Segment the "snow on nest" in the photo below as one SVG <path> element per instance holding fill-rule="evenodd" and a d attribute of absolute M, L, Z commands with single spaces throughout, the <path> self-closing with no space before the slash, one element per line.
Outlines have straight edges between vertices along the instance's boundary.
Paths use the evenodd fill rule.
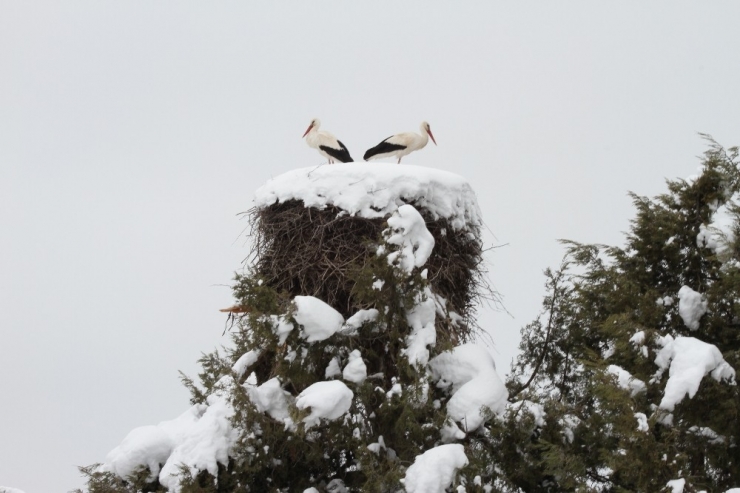
<path fill-rule="evenodd" d="M 398 245 L 400 249 L 388 255 L 388 264 L 397 265 L 403 270 L 410 274 L 414 267 L 422 267 L 426 262 L 431 254 L 435 244 L 434 238 L 427 228 L 424 220 L 420 213 L 411 205 L 406 204 L 400 206 L 387 221 L 389 227 L 386 231 L 387 236 L 386 240 L 387 244 Z"/>
<path fill-rule="evenodd" d="M 401 205 L 411 202 L 431 213 L 436 217 L 449 219 L 454 229 L 466 229 L 469 225 L 478 226 L 482 223 L 475 193 L 467 181 L 460 176 L 446 171 L 418 166 L 376 163 L 353 163 L 340 165 L 326 165 L 318 167 L 296 169 L 275 177 L 256 191 L 255 202 L 257 207 L 266 207 L 278 202 L 285 202 L 293 199 L 302 200 L 307 207 L 323 208 L 331 204 L 353 215 L 368 218 L 382 218 L 396 211 Z"/>
<path fill-rule="evenodd" d="M 8 487 L 4 486 L 0 486 L 0 493 L 24 493 L 22 490 L 15 488 Z"/>

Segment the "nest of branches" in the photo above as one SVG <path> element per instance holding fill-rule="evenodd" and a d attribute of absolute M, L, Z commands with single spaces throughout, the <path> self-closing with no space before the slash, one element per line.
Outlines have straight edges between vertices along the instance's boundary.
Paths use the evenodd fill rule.
<path fill-rule="evenodd" d="M 258 275 L 270 286 L 291 296 L 310 295 L 325 301 L 347 317 L 363 307 L 352 296 L 354 284 L 353 273 L 367 265 L 369 260 L 373 257 L 382 232 L 388 226 L 384 218 L 369 219 L 350 215 L 335 206 L 319 209 L 307 207 L 300 200 L 291 200 L 266 207 L 251 209 L 248 213 L 250 222 L 252 243 L 250 256 L 253 272 Z M 446 219 L 434 219 L 423 208 L 417 207 L 435 241 L 434 250 L 424 266 L 428 269 L 428 279 L 434 292 L 448 300 L 448 309 L 462 316 L 465 323 L 445 327 L 449 339 L 456 341 L 469 339 L 476 304 L 482 300 L 495 300 L 495 295 L 486 282 L 479 231 L 454 231 Z"/>

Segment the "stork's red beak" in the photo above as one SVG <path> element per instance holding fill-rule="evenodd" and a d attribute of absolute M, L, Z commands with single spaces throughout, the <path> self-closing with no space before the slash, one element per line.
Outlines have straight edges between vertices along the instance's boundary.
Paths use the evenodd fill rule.
<path fill-rule="evenodd" d="M 426 130 L 428 131 L 427 132 L 431 138 L 435 145 L 437 145 L 436 142 L 436 141 L 432 133 L 430 128 Z"/>
<path fill-rule="evenodd" d="M 302 138 L 306 136 L 312 128 L 313 127 L 313 123 L 311 123 L 303 135 Z"/>

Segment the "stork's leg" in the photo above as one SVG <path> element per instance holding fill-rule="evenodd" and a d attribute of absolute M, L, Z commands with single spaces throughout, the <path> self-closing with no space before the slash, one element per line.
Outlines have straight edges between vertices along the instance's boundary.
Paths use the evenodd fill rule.
<path fill-rule="evenodd" d="M 397 164 L 400 164 L 401 162 L 401 158 L 403 157 L 399 157 Z"/>

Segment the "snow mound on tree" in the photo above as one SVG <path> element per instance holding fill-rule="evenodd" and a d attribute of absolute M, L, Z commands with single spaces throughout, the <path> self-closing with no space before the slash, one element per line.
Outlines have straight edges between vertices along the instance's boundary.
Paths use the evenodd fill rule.
<path fill-rule="evenodd" d="M 15 488 L 8 487 L 4 486 L 0 486 L 0 493 L 24 493 L 22 490 Z"/>
<path fill-rule="evenodd" d="M 666 485 L 668 487 L 672 489 L 671 493 L 683 493 L 686 481 L 682 478 L 679 478 L 679 479 L 668 481 Z"/>
<path fill-rule="evenodd" d="M 237 377 L 241 378 L 249 367 L 255 363 L 258 359 L 261 352 L 257 350 L 250 350 L 239 357 L 237 361 L 233 364 L 232 369 L 236 373 Z"/>
<path fill-rule="evenodd" d="M 699 329 L 699 321 L 703 315 L 707 312 L 707 301 L 702 299 L 701 293 L 697 292 L 686 286 L 682 286 L 678 292 L 679 302 L 679 314 L 687 328 L 693 331 Z"/>
<path fill-rule="evenodd" d="M 295 404 L 300 409 L 311 408 L 311 414 L 302 420 L 306 423 L 306 428 L 309 428 L 320 423 L 320 419 L 334 420 L 344 415 L 350 409 L 355 394 L 341 381 L 335 380 L 333 381 L 323 381 L 317 382 L 311 385 L 298 395 Z"/>
<path fill-rule="evenodd" d="M 619 387 L 629 391 L 633 397 L 639 393 L 646 391 L 646 384 L 641 380 L 634 377 L 626 370 L 616 365 L 609 365 L 607 368 L 607 372 L 617 377 L 617 382 Z"/>
<path fill-rule="evenodd" d="M 429 360 L 429 351 L 428 347 L 436 345 L 436 330 L 435 326 L 436 306 L 431 290 L 427 287 L 417 298 L 415 306 L 407 312 L 406 316 L 408 324 L 411 328 L 411 332 L 406 338 L 406 347 L 402 352 L 408 359 L 410 364 L 416 366 L 421 366 L 426 365 Z"/>
<path fill-rule="evenodd" d="M 367 377 L 367 368 L 361 356 L 361 352 L 355 348 L 349 355 L 349 360 L 342 373 L 344 380 L 359 384 L 363 382 Z"/>
<path fill-rule="evenodd" d="M 275 377 L 258 386 L 245 383 L 245 387 L 251 401 L 259 412 L 266 413 L 274 419 L 284 423 L 286 428 L 293 428 L 293 422 L 289 414 L 289 406 L 293 401 L 293 397 L 287 392 L 282 389 L 279 378 Z"/>
<path fill-rule="evenodd" d="M 373 322 L 379 317 L 379 311 L 373 308 L 371 309 L 362 309 L 358 311 L 348 319 L 346 321 L 340 331 L 344 335 L 356 335 L 359 329 L 364 323 Z"/>
<path fill-rule="evenodd" d="M 228 398 L 221 391 L 208 396 L 207 404 L 197 404 L 174 420 L 162 422 L 155 426 L 146 426 L 134 429 L 126 437 L 123 442 L 109 453 L 101 470 L 111 472 L 122 478 L 126 478 L 142 468 L 149 467 L 151 472 L 149 480 L 154 480 L 158 476 L 160 483 L 171 491 L 176 492 L 180 491 L 179 483 L 180 469 L 183 465 L 194 474 L 201 470 L 207 470 L 211 475 L 217 476 L 219 463 L 226 465 L 228 461 L 228 455 L 238 437 L 238 432 L 231 427 L 230 419 L 233 414 L 233 409 L 228 402 Z"/>
<path fill-rule="evenodd" d="M 464 467 L 469 463 L 461 444 L 445 444 L 431 449 L 416 457 L 414 463 L 407 469 L 404 481 L 405 488 L 407 493 L 443 493 L 453 482 L 456 470 Z"/>
<path fill-rule="evenodd" d="M 466 229 L 470 226 L 478 227 L 482 224 L 480 212 L 474 191 L 465 179 L 458 175 L 446 171 L 411 165 L 353 163 L 349 164 L 296 169 L 275 177 L 256 191 L 255 201 L 256 207 L 266 207 L 278 202 L 282 203 L 293 199 L 302 201 L 307 207 L 324 208 L 328 206 L 335 206 L 351 214 L 366 218 L 382 218 L 392 213 L 404 204 L 412 202 L 431 213 L 434 217 L 448 219 L 455 230 Z"/>
<path fill-rule="evenodd" d="M 437 381 L 437 387 L 442 388 L 452 386 L 452 395 L 447 404 L 447 413 L 453 420 L 462 424 L 462 429 L 467 432 L 476 430 L 483 424 L 486 418 L 486 409 L 495 414 L 499 415 L 503 414 L 506 408 L 508 393 L 503 383 L 496 372 L 494 360 L 484 347 L 468 343 L 438 355 L 429 362 L 429 366 L 432 371 L 433 379 Z"/>
<path fill-rule="evenodd" d="M 295 312 L 292 317 L 303 327 L 302 336 L 309 342 L 321 341 L 330 337 L 341 329 L 344 323 L 344 318 L 339 312 L 323 301 L 312 296 L 298 296 L 294 297 Z"/>
<path fill-rule="evenodd" d="M 399 207 L 388 220 L 388 226 L 386 242 L 401 247 L 397 251 L 390 253 L 387 258 L 390 265 L 398 265 L 401 269 L 410 274 L 414 268 L 423 266 L 431 255 L 435 242 L 434 238 L 428 230 L 424 219 L 421 215 L 413 206 L 406 204 Z"/>
<path fill-rule="evenodd" d="M 710 374 L 717 381 L 726 380 L 734 383 L 735 377 L 735 371 L 725 360 L 717 347 L 692 337 L 678 337 L 674 340 L 673 336 L 658 337 L 657 344 L 663 348 L 658 353 L 655 362 L 660 368 L 654 379 L 658 380 L 665 370 L 669 368 L 669 377 L 664 390 L 664 394 L 659 407 L 672 412 L 676 405 L 688 394 L 691 399 L 696 393 L 704 376 Z"/>

